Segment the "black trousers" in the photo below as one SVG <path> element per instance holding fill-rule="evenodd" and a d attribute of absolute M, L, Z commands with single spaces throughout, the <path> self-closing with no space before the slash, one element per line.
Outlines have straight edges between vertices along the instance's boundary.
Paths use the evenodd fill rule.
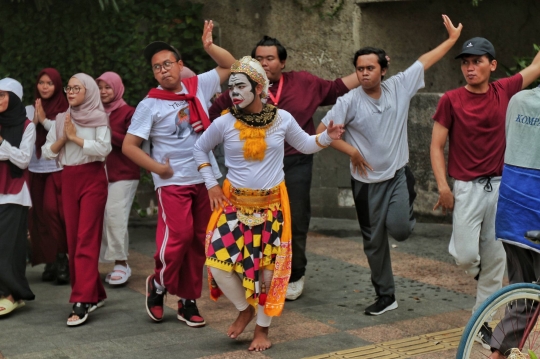
<path fill-rule="evenodd" d="M 0 207 L 0 296 L 7 296 L 12 295 L 15 300 L 33 300 L 35 297 L 29 286 L 28 282 L 25 275 L 26 269 L 27 241 L 26 237 L 27 229 L 27 216 L 29 207 L 22 206 L 17 204 L 2 204 Z"/>
<path fill-rule="evenodd" d="M 284 157 L 284 164 L 285 182 L 290 202 L 291 217 L 292 225 L 292 268 L 290 282 L 297 282 L 305 273 L 307 263 L 306 250 L 307 234 L 311 216 L 310 193 L 312 175 L 313 159 L 313 155 L 298 154 Z"/>

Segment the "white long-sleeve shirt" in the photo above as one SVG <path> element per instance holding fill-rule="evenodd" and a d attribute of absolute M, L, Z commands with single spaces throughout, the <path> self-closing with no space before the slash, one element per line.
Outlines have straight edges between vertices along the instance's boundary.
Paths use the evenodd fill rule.
<path fill-rule="evenodd" d="M 276 186 L 284 180 L 283 162 L 285 141 L 302 153 L 309 154 L 317 152 L 323 148 L 316 144 L 316 135 L 310 136 L 304 131 L 289 112 L 279 109 L 278 115 L 271 127 L 266 130 L 266 142 L 267 146 L 264 159 L 260 161 L 247 161 L 244 157 L 243 147 L 245 142 L 239 138 L 240 131 L 233 126 L 237 120 L 232 114 L 228 113 L 216 119 L 197 141 L 194 147 L 194 157 L 197 164 L 210 163 L 208 154 L 218 143 L 224 143 L 225 164 L 228 169 L 227 177 L 233 187 L 237 188 L 268 189 Z M 203 167 L 200 171 L 205 181 L 206 187 L 210 189 L 218 184 L 210 167 Z M 328 146 L 332 141 L 326 131 L 319 136 L 319 143 L 323 146 Z"/>
<path fill-rule="evenodd" d="M 111 132 L 108 126 L 90 127 L 83 127 L 78 125 L 73 122 L 76 129 L 76 135 L 84 140 L 84 146 L 80 147 L 74 142 L 68 140 L 64 146 L 65 152 L 60 161 L 60 166 L 71 166 L 84 164 L 97 161 L 104 162 L 107 155 L 112 151 L 111 138 Z M 47 136 L 47 141 L 42 147 L 42 156 L 48 159 L 56 159 L 58 153 L 52 152 L 51 147 L 56 141 L 56 121 L 51 121 L 52 124 Z"/>
<path fill-rule="evenodd" d="M 26 169 L 29 165 L 33 150 L 36 137 L 36 132 L 34 124 L 30 123 L 26 128 L 23 134 L 19 148 L 12 146 L 5 138 L 0 147 L 0 160 L 7 160 L 14 164 L 21 169 Z M 17 204 L 30 207 L 32 204 L 27 182 L 25 182 L 20 192 L 16 194 L 0 194 L 0 204 L 9 204 L 7 203 Z"/>
<path fill-rule="evenodd" d="M 38 159 L 36 155 L 36 150 L 34 145 L 34 148 L 31 159 L 30 163 L 28 166 L 29 171 L 35 173 L 50 173 L 60 171 L 63 169 L 57 166 L 56 161 L 51 159 L 47 159 L 42 156 Z M 35 109 L 33 105 L 26 106 L 27 119 L 31 119 L 34 118 Z M 42 124 L 46 131 L 49 131 L 51 127 L 54 122 L 46 118 Z"/>

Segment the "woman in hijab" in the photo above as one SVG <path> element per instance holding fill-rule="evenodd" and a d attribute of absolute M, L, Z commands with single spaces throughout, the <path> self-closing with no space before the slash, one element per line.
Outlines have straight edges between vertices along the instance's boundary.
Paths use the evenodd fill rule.
<path fill-rule="evenodd" d="M 42 149 L 42 153 L 45 158 L 54 159 L 63 167 L 62 176 L 62 198 L 68 244 L 69 262 L 72 290 L 70 300 L 74 305 L 67 322 L 67 326 L 75 326 L 85 323 L 88 317 L 88 313 L 103 305 L 106 295 L 99 276 L 98 265 L 108 184 L 104 166 L 104 162 L 111 149 L 111 134 L 108 117 L 101 103 L 98 86 L 93 78 L 83 73 L 79 73 L 70 78 L 65 90 L 70 107 L 67 112 L 58 114 L 47 136 L 46 142 Z"/>
<path fill-rule="evenodd" d="M 122 153 L 122 144 L 130 124 L 135 108 L 131 107 L 123 100 L 124 86 L 119 75 L 114 72 L 106 72 L 96 79 L 100 92 L 101 100 L 106 111 L 109 115 L 110 124 L 112 135 L 112 150 L 106 161 L 106 168 L 108 176 L 108 196 L 105 209 L 104 228 L 104 233 L 102 241 L 100 260 L 107 263 L 114 262 L 113 272 L 108 274 L 105 281 L 114 286 L 126 283 L 131 274 L 131 269 L 127 263 L 129 242 L 128 227 L 129 216 L 140 176 L 140 168 Z"/>
<path fill-rule="evenodd" d="M 29 174 L 27 169 L 31 156 L 35 139 L 35 127 L 32 122 L 27 119 L 25 109 L 21 101 L 22 95 L 22 86 L 16 80 L 5 78 L 0 81 L 0 316 L 5 315 L 24 305 L 24 300 L 33 300 L 35 296 L 32 292 L 25 276 L 26 264 L 26 246 L 27 218 L 28 210 L 31 205 L 30 193 L 28 188 Z"/>
<path fill-rule="evenodd" d="M 67 243 L 61 197 L 61 169 L 54 160 L 48 160 L 43 157 L 41 147 L 45 144 L 47 134 L 56 118 L 57 114 L 64 112 L 68 109 L 68 102 L 64 93 L 60 75 L 55 68 L 45 68 L 38 75 L 35 90 L 35 105 L 26 107 L 28 116 L 33 119 L 33 123 L 36 127 L 36 136 L 35 149 L 29 165 L 30 177 L 30 190 L 33 206 L 30 212 L 29 225 L 32 247 L 31 261 L 34 266 L 42 263 L 46 264 L 42 277 L 42 281 L 55 281 L 59 284 L 69 284 L 69 270 L 67 254 Z"/>

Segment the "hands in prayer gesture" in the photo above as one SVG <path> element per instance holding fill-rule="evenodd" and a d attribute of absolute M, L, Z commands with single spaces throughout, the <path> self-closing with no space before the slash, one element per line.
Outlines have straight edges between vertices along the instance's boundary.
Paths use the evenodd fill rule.
<path fill-rule="evenodd" d="M 42 124 L 46 118 L 46 115 L 43 108 L 40 97 L 37 100 L 36 98 L 35 105 L 34 120 L 34 124 L 38 124 L 36 123 L 38 122 Z"/>
<path fill-rule="evenodd" d="M 75 126 L 71 120 L 71 117 L 69 111 L 66 115 L 66 117 L 64 125 L 64 135 L 65 139 L 70 140 L 72 141 L 76 136 L 76 130 Z"/>

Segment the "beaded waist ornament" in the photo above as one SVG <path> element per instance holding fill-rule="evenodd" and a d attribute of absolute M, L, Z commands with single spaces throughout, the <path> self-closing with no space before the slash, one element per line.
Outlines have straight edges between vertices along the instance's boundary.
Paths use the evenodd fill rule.
<path fill-rule="evenodd" d="M 236 208 L 237 210 L 237 217 L 240 222 L 252 227 L 264 223 L 267 217 L 266 212 L 268 210 L 277 210 L 281 208 L 280 186 L 279 185 L 269 189 L 261 189 L 235 188 L 231 186 L 229 199 Z"/>

